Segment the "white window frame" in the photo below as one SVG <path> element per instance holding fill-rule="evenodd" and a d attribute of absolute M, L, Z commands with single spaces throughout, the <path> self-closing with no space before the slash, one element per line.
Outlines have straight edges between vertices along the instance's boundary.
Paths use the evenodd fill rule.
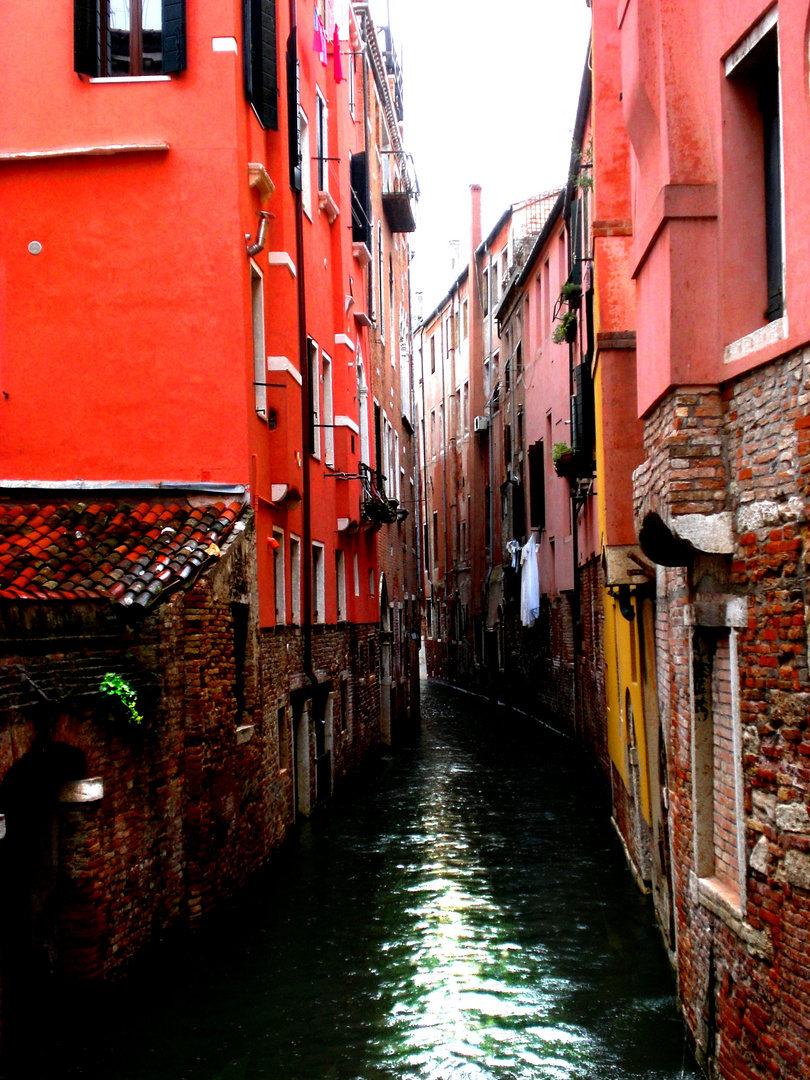
<path fill-rule="evenodd" d="M 255 411 L 258 416 L 266 422 L 268 418 L 267 395 L 267 370 L 265 336 L 265 320 L 263 274 L 252 258 L 250 264 L 251 306 L 253 350 L 254 390 Z"/>
<path fill-rule="evenodd" d="M 302 621 L 301 588 L 301 540 L 299 536 L 290 533 L 290 581 L 291 603 L 291 620 L 294 625 L 301 625 Z"/>
<path fill-rule="evenodd" d="M 328 108 L 325 98 L 316 86 L 316 132 L 317 154 L 317 169 L 323 182 L 318 184 L 319 192 L 329 192 Z"/>
<path fill-rule="evenodd" d="M 333 379 L 333 366 L 331 358 L 322 350 L 321 355 L 321 379 L 323 390 L 323 416 L 322 421 L 323 429 L 324 462 L 327 466 L 334 467 L 335 461 L 334 414 Z"/>
<path fill-rule="evenodd" d="M 313 436 L 310 450 L 313 457 L 320 460 L 322 456 L 322 425 L 321 390 L 321 351 L 316 341 L 308 337 L 309 359 L 310 393 L 311 399 Z"/>
<path fill-rule="evenodd" d="M 335 551 L 335 569 L 336 573 L 335 590 L 337 609 L 337 622 L 345 622 L 347 618 L 346 561 L 346 551 L 337 547 Z"/>
<path fill-rule="evenodd" d="M 302 202 L 303 209 L 308 218 L 312 221 L 312 162 L 310 152 L 309 121 L 303 109 L 299 108 L 298 122 L 299 130 L 299 143 L 301 155 L 301 168 Z"/>
<path fill-rule="evenodd" d="M 285 563 L 285 535 L 283 529 L 273 526 L 272 535 L 278 546 L 273 548 L 274 591 L 275 621 L 277 625 L 286 625 L 287 617 Z"/>
<path fill-rule="evenodd" d="M 322 542 L 313 540 L 310 553 L 312 574 L 312 624 L 325 623 L 326 619 L 325 604 L 325 547 Z"/>

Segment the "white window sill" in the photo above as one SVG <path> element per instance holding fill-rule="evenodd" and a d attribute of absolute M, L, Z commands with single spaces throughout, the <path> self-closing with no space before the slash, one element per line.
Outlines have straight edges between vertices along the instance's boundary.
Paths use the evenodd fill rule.
<path fill-rule="evenodd" d="M 780 318 L 768 323 L 742 338 L 724 347 L 723 354 L 723 363 L 727 364 L 745 358 L 767 346 L 787 338 L 789 329 L 787 316 L 785 315 Z"/>
<path fill-rule="evenodd" d="M 171 82 L 171 76 L 167 75 L 156 75 L 154 76 L 137 76 L 115 77 L 91 77 L 88 81 L 92 84 L 110 84 L 133 83 Z"/>

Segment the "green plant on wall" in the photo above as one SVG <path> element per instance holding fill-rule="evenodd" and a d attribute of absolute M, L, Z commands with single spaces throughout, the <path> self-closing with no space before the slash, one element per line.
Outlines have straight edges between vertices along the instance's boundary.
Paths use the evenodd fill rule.
<path fill-rule="evenodd" d="M 124 677 L 115 673 L 108 672 L 104 676 L 99 687 L 101 691 L 120 700 L 126 711 L 128 722 L 135 724 L 142 724 L 143 718 L 137 708 L 137 692 Z"/>
<path fill-rule="evenodd" d="M 552 335 L 552 340 L 556 343 L 569 342 L 573 342 L 576 332 L 576 314 L 574 310 L 569 310 L 560 316 Z"/>
<path fill-rule="evenodd" d="M 571 447 L 567 443 L 561 442 L 556 442 L 553 446 L 552 455 L 553 463 L 555 464 L 562 458 L 572 453 Z"/>

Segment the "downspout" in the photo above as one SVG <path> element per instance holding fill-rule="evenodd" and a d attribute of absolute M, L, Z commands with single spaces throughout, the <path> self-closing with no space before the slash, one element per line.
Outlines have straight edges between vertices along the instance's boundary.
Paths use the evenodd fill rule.
<path fill-rule="evenodd" d="M 442 388 L 442 430 L 441 435 L 442 457 L 442 502 L 444 530 L 444 563 L 443 586 L 445 619 L 447 619 L 447 607 L 449 587 L 449 530 L 447 484 L 447 464 L 448 454 L 447 431 L 447 421 L 448 403 L 446 397 L 446 386 L 445 373 L 446 361 L 445 354 L 449 345 L 445 340 L 445 328 L 447 320 L 440 316 L 440 325 Z M 449 634 L 442 638 L 449 648 Z"/>
<path fill-rule="evenodd" d="M 414 423 L 415 433 L 414 477 L 415 485 L 415 540 L 417 573 L 416 594 L 420 612 L 424 597 L 423 581 L 424 582 L 422 541 L 421 462 L 422 456 L 420 439 L 421 417 L 417 407 L 415 380 L 412 319 L 412 302 L 410 268 L 411 253 L 409 248 L 408 289 L 408 345 L 410 356 L 410 385 L 408 389 L 411 406 L 411 414 Z M 421 618 L 415 628 L 419 635 L 419 645 L 421 650 Z M 424 400 L 423 398 L 421 415 L 424 415 Z M 424 384 L 422 379 L 422 392 L 424 395 Z"/>
<path fill-rule="evenodd" d="M 487 308 L 488 330 L 488 352 L 490 377 L 489 410 L 490 417 L 488 447 L 489 519 L 489 545 L 487 583 L 487 602 L 489 584 L 494 562 L 494 505 L 493 476 L 494 403 L 495 385 L 492 349 L 493 342 L 492 335 L 493 326 L 492 311 L 492 271 L 490 251 L 487 244 L 485 251 L 487 262 Z"/>
<path fill-rule="evenodd" d="M 297 303 L 301 386 L 301 408 L 303 468 L 302 487 L 303 530 L 303 602 L 302 619 L 303 641 L 303 671 L 310 682 L 314 687 L 318 681 L 313 669 L 312 658 L 312 537 L 310 460 L 312 448 L 310 414 L 311 380 L 307 331 L 303 191 L 293 186 L 295 210 Z M 289 0 L 290 20 L 290 40 L 295 49 L 295 60 L 297 65 L 297 23 L 296 0 Z M 301 168 L 309 167 L 309 162 L 301 162 Z"/>
<path fill-rule="evenodd" d="M 371 164 L 369 151 L 370 145 L 370 121 L 368 91 L 369 87 L 368 70 L 368 38 L 367 23 L 368 13 L 364 11 L 362 24 L 363 36 L 362 73 L 364 122 L 363 128 L 367 183 L 366 184 L 366 204 L 363 208 L 366 216 L 371 242 L 369 251 L 371 258 L 367 280 L 367 311 L 370 316 L 374 309 L 374 284 L 375 262 L 373 249 L 374 245 L 374 235 L 373 220 L 371 212 Z M 376 469 L 380 470 L 380 462 L 375 462 Z"/>

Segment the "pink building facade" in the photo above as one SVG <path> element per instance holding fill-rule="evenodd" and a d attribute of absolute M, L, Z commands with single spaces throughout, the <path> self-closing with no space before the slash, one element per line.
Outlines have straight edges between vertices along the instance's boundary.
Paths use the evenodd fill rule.
<path fill-rule="evenodd" d="M 658 5 L 644 0 L 594 2 L 594 146 L 597 201 L 596 275 L 610 319 L 604 334 L 624 332 L 623 361 L 628 366 L 635 343 L 635 415 L 643 425 L 643 450 L 632 475 L 635 532 L 645 556 L 655 564 L 653 704 L 660 716 L 658 835 L 663 859 L 671 864 L 671 902 L 656 891 L 656 906 L 677 967 L 682 1008 L 700 1059 L 712 1077 L 801 1077 L 810 1071 L 810 1033 L 806 1015 L 810 897 L 810 801 L 805 540 L 809 526 L 805 477 L 810 463 L 807 368 L 810 310 L 808 303 L 808 203 L 804 194 L 810 102 L 807 80 L 808 6 L 796 1 Z M 623 509 L 609 527 L 629 542 Z M 606 368 L 622 361 L 604 338 Z M 637 451 L 630 441 L 625 476 Z"/>

